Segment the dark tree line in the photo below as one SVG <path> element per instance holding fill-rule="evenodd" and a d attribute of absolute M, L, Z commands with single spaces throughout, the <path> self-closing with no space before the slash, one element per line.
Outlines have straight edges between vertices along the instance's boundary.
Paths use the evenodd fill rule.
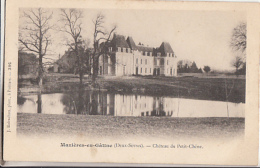
<path fill-rule="evenodd" d="M 196 63 L 193 60 L 193 62 L 186 60 L 180 60 L 177 64 L 177 72 L 180 73 L 202 73 L 202 69 L 197 67 Z"/>

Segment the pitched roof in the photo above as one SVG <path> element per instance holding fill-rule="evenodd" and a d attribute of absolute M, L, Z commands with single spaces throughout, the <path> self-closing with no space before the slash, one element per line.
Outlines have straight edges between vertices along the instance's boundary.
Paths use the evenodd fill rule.
<path fill-rule="evenodd" d="M 163 42 L 159 48 L 160 52 L 164 55 L 166 55 L 166 53 L 174 53 L 169 43 L 167 42 Z"/>
<path fill-rule="evenodd" d="M 137 48 L 137 47 L 132 37 L 129 36 L 126 41 L 127 41 L 127 42 L 129 46 L 132 50 L 136 50 Z"/>
<path fill-rule="evenodd" d="M 137 46 L 137 48 L 139 51 L 148 52 L 153 52 L 153 47 Z"/>
<path fill-rule="evenodd" d="M 122 35 L 120 35 L 114 34 L 114 36 L 112 40 L 111 39 L 111 44 L 114 48 L 115 47 L 130 48 L 126 41 L 124 36 Z"/>

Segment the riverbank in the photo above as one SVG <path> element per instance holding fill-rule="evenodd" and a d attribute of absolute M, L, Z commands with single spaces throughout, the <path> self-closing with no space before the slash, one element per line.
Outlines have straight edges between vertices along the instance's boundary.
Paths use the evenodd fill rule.
<path fill-rule="evenodd" d="M 192 99 L 226 101 L 237 103 L 245 103 L 245 85 L 246 81 L 244 77 L 224 76 L 210 76 L 205 75 L 201 76 L 192 76 L 170 77 L 137 76 L 111 77 L 99 77 L 97 80 L 99 86 L 98 86 L 97 90 L 106 91 L 115 93 L 134 94 L 143 94 L 153 96 L 164 96 L 185 98 Z M 79 80 L 77 76 L 72 74 L 59 74 L 55 73 L 53 74 L 48 74 L 45 78 L 43 93 L 50 93 L 59 92 L 74 91 L 78 89 L 79 84 Z M 21 82 L 19 88 L 20 92 L 37 92 L 37 84 L 25 85 Z M 84 81 L 84 89 L 89 90 L 94 89 L 90 87 L 91 79 L 85 76 Z M 228 97 L 228 101 L 226 98 L 226 93 L 230 94 Z"/>
<path fill-rule="evenodd" d="M 17 131 L 18 135 L 24 135 L 28 136 L 33 135 L 54 136 L 75 136 L 77 135 L 89 137 L 100 137 L 127 138 L 154 137 L 163 139 L 168 137 L 168 140 L 175 140 L 178 138 L 219 138 L 233 138 L 244 134 L 245 124 L 245 118 L 183 118 L 161 117 L 119 117 L 111 116 L 71 115 L 39 114 L 34 114 L 18 113 L 17 124 Z"/>

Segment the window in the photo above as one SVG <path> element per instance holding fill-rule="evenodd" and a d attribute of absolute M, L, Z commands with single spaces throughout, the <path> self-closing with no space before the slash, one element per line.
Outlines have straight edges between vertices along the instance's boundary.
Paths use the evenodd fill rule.
<path fill-rule="evenodd" d="M 161 53 L 159 52 L 158 51 L 157 56 L 161 56 Z"/>
<path fill-rule="evenodd" d="M 160 63 L 162 64 L 160 65 L 164 65 L 164 59 L 161 59 Z"/>
<path fill-rule="evenodd" d="M 142 63 L 142 58 L 141 60 L 141 65 Z"/>
<path fill-rule="evenodd" d="M 145 59 L 145 63 L 147 66 L 147 59 Z"/>
<path fill-rule="evenodd" d="M 148 51 L 147 56 L 150 56 L 150 52 L 149 53 Z"/>
<path fill-rule="evenodd" d="M 110 47 L 108 48 L 109 52 L 112 52 L 112 47 Z"/>
<path fill-rule="evenodd" d="M 150 74 L 151 72 L 151 67 L 150 69 Z"/>
<path fill-rule="evenodd" d="M 147 73 L 147 68 L 145 68 L 145 73 Z"/>
<path fill-rule="evenodd" d="M 128 48 L 126 48 L 126 53 L 128 53 Z"/>
<path fill-rule="evenodd" d="M 140 72 L 141 74 L 142 72 L 142 67 Z"/>
<path fill-rule="evenodd" d="M 169 65 L 169 60 L 167 60 L 167 65 Z"/>
<path fill-rule="evenodd" d="M 136 64 L 138 64 L 138 57 L 136 60 Z"/>
<path fill-rule="evenodd" d="M 121 52 L 124 52 L 124 48 L 121 48 Z"/>
<path fill-rule="evenodd" d="M 144 51 L 143 53 L 144 57 L 146 54 Z"/>
<path fill-rule="evenodd" d="M 120 46 L 119 48 L 118 46 L 118 52 L 122 51 L 121 50 Z"/>

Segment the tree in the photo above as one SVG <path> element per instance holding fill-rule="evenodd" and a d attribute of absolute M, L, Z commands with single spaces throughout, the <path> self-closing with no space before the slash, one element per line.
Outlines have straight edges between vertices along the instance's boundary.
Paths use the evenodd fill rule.
<path fill-rule="evenodd" d="M 190 68 L 190 72 L 193 73 L 198 73 L 198 68 L 195 62 L 193 60 L 191 67 Z"/>
<path fill-rule="evenodd" d="M 237 51 L 241 51 L 243 53 L 245 52 L 247 44 L 247 30 L 246 23 L 241 23 L 236 27 L 234 28 L 232 33 L 230 45 L 233 50 Z"/>
<path fill-rule="evenodd" d="M 93 40 L 93 44 L 92 63 L 93 72 L 92 77 L 92 82 L 93 86 L 95 86 L 99 68 L 99 57 L 103 54 L 107 54 L 108 43 L 111 41 L 111 37 L 112 33 L 116 30 L 116 26 L 115 26 L 108 32 L 106 32 L 105 28 L 104 30 L 105 16 L 101 14 L 98 14 L 95 19 L 95 20 L 92 21 L 94 25 L 94 32 L 93 36 L 94 36 Z M 102 46 L 101 44 L 102 42 Z"/>
<path fill-rule="evenodd" d="M 239 69 L 243 64 L 243 60 L 240 56 L 236 56 L 234 62 L 233 60 L 232 67 L 233 65 L 236 69 L 235 75 L 236 74 L 238 77 L 239 73 Z"/>
<path fill-rule="evenodd" d="M 48 12 L 42 9 L 43 8 L 40 8 L 36 9 L 31 9 L 27 11 L 23 12 L 23 17 L 25 20 L 19 30 L 19 42 L 23 47 L 25 50 L 33 53 L 37 54 L 38 58 L 38 65 L 39 63 L 38 70 L 38 84 L 41 91 L 43 81 L 44 65 L 43 60 L 48 50 L 49 46 L 51 43 L 50 29 L 54 28 L 52 27 L 54 26 L 49 23 L 52 18 L 53 13 Z"/>
<path fill-rule="evenodd" d="M 38 65 L 38 60 L 35 54 L 31 53 L 27 53 L 22 51 L 18 51 L 18 78 L 19 78 L 23 75 L 31 74 L 35 75 L 37 73 Z"/>
<path fill-rule="evenodd" d="M 208 66 L 204 66 L 203 70 L 207 73 L 210 72 L 211 68 Z"/>
<path fill-rule="evenodd" d="M 84 42 L 82 39 L 81 33 L 82 31 L 82 24 L 81 20 L 83 19 L 83 15 L 81 10 L 71 9 L 61 9 L 61 20 L 63 24 L 60 29 L 61 32 L 65 32 L 69 37 L 69 41 L 68 39 L 66 46 L 67 44 L 69 47 L 75 55 L 77 59 L 76 73 L 77 72 L 78 72 L 80 80 L 80 84 L 83 84 L 84 68 Z"/>

